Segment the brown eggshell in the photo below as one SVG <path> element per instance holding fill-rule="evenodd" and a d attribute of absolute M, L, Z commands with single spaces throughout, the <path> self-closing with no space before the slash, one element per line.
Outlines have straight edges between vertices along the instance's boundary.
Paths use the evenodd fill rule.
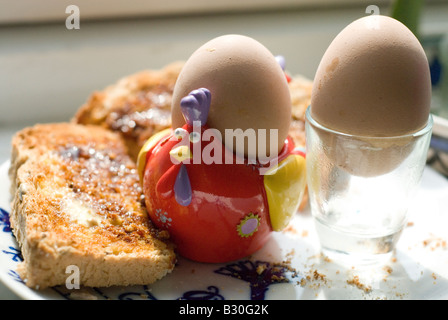
<path fill-rule="evenodd" d="M 326 156 L 339 167 L 355 175 L 369 177 L 385 174 L 397 168 L 413 149 L 414 142 L 411 136 L 402 137 L 418 131 L 427 125 L 430 110 L 431 92 L 431 85 L 428 61 L 420 43 L 410 30 L 397 20 L 384 16 L 369 16 L 354 21 L 338 34 L 326 51 L 317 70 L 313 85 L 310 112 L 313 119 L 322 126 L 352 136 L 344 137 L 326 132 L 319 132 L 320 138 L 325 145 Z"/>
<path fill-rule="evenodd" d="M 179 76 L 174 89 L 172 107 L 172 127 L 176 128 L 184 125 L 185 121 L 180 109 L 180 100 L 194 90 L 200 88 L 208 88 L 211 93 L 211 105 L 207 122 L 207 126 L 219 130 L 226 144 L 225 129 L 240 129 L 244 132 L 248 129 L 254 129 L 257 134 L 259 129 L 266 129 L 267 136 L 266 143 L 253 153 L 246 142 L 243 150 L 237 150 L 234 143 L 234 150 L 245 155 L 253 158 L 259 155 L 271 155 L 280 152 L 287 137 L 291 119 L 291 100 L 288 85 L 283 71 L 273 55 L 269 50 L 257 41 L 249 37 L 240 35 L 226 35 L 215 38 L 206 43 L 194 52 L 185 64 Z M 278 136 L 272 151 L 270 145 L 270 129 L 278 129 Z"/>
<path fill-rule="evenodd" d="M 392 18 L 384 16 L 367 16 L 353 22 L 340 32 L 327 49 L 316 72 L 311 101 L 311 116 L 322 125 L 334 130 L 355 135 L 376 136 L 395 136 L 415 132 L 425 126 L 429 115 L 431 96 L 431 86 L 429 66 L 424 50 L 412 32 L 400 22 Z"/>

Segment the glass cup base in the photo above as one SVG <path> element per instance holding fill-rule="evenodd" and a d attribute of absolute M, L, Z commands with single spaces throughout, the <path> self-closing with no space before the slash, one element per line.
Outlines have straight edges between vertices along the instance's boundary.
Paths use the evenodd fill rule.
<path fill-rule="evenodd" d="M 315 226 L 320 242 L 322 253 L 330 259 L 344 263 L 361 265 L 374 264 L 388 261 L 392 258 L 396 244 L 400 237 L 402 229 L 390 234 L 375 237 L 351 233 L 347 233 L 336 230 L 314 219 Z"/>

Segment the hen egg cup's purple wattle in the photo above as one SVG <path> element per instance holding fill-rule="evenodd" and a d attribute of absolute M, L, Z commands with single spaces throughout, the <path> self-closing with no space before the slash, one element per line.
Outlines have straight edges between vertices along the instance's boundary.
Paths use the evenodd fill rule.
<path fill-rule="evenodd" d="M 212 97 L 210 91 L 204 88 L 193 91 L 181 100 L 181 107 L 186 123 L 183 127 L 159 133 L 148 140 L 139 155 L 139 172 L 142 180 L 148 213 L 157 227 L 168 230 L 177 248 L 179 254 L 195 261 L 216 263 L 235 260 L 251 254 L 263 247 L 272 231 L 282 230 L 296 212 L 305 188 L 305 154 L 295 146 L 291 138 L 287 138 L 274 166 L 264 175 L 260 174 L 266 167 L 259 163 L 250 163 L 246 160 L 239 164 L 234 153 L 228 150 L 220 140 L 205 141 L 201 139 L 204 132 L 208 129 L 207 118 Z M 205 149 L 212 146 L 222 153 L 222 162 L 206 164 L 202 159 L 198 164 L 192 161 L 195 152 L 199 151 L 203 155 Z M 196 123 L 200 123 L 200 132 L 194 131 Z M 226 163 L 225 158 L 231 156 L 233 163 Z"/>

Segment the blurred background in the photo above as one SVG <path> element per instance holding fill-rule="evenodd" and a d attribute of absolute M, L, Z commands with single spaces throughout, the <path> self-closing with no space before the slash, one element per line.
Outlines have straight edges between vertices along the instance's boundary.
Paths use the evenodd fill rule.
<path fill-rule="evenodd" d="M 365 9 L 370 5 L 376 5 L 382 15 L 392 15 L 398 2 L 402 2 L 400 14 L 418 27 L 418 34 L 427 51 L 433 71 L 434 97 L 433 111 L 439 114 L 448 114 L 448 75 L 444 81 L 443 67 L 448 68 L 448 0 L 367 1 L 363 0 L 191 0 L 187 1 L 179 0 L 164 1 L 146 0 L 121 1 L 117 0 L 42 0 L 38 1 L 28 0 L 15 1 L 0 0 L 0 162 L 9 159 L 11 135 L 19 128 L 39 122 L 68 121 L 94 90 L 99 90 L 125 76 L 144 69 L 158 69 L 175 60 L 186 60 L 197 47 L 214 37 L 224 34 L 233 33 L 245 34 L 259 40 L 275 54 L 282 54 L 286 59 L 286 69 L 293 75 L 299 74 L 312 79 L 322 56 L 332 39 L 350 22 L 368 14 Z M 70 14 L 65 11 L 70 4 L 79 7 L 79 29 L 67 29 L 66 21 Z"/>

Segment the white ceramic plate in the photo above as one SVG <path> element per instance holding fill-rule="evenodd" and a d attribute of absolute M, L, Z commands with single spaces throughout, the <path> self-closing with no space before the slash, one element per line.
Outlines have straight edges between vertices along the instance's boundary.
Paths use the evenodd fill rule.
<path fill-rule="evenodd" d="M 155 284 L 143 286 L 101 288 L 85 288 L 69 290 L 64 286 L 39 291 L 28 288 L 21 280 L 15 270 L 21 259 L 20 251 L 9 227 L 8 213 L 10 209 L 9 180 L 7 175 L 9 162 L 0 165 L 0 252 L 0 280 L 17 295 L 25 299 L 140 299 L 163 300 L 186 299 L 227 299 L 231 300 L 268 299 L 448 299 L 448 190 L 448 181 L 430 168 L 426 168 L 418 194 L 412 205 L 410 223 L 403 233 L 393 258 L 380 265 L 369 265 L 361 266 L 350 264 L 344 265 L 331 260 L 320 254 L 319 245 L 310 216 L 308 211 L 298 213 L 288 228 L 280 233 L 274 233 L 272 238 L 264 248 L 252 256 L 235 262 L 224 264 L 206 264 L 196 263 L 180 258 L 173 272 Z"/>

